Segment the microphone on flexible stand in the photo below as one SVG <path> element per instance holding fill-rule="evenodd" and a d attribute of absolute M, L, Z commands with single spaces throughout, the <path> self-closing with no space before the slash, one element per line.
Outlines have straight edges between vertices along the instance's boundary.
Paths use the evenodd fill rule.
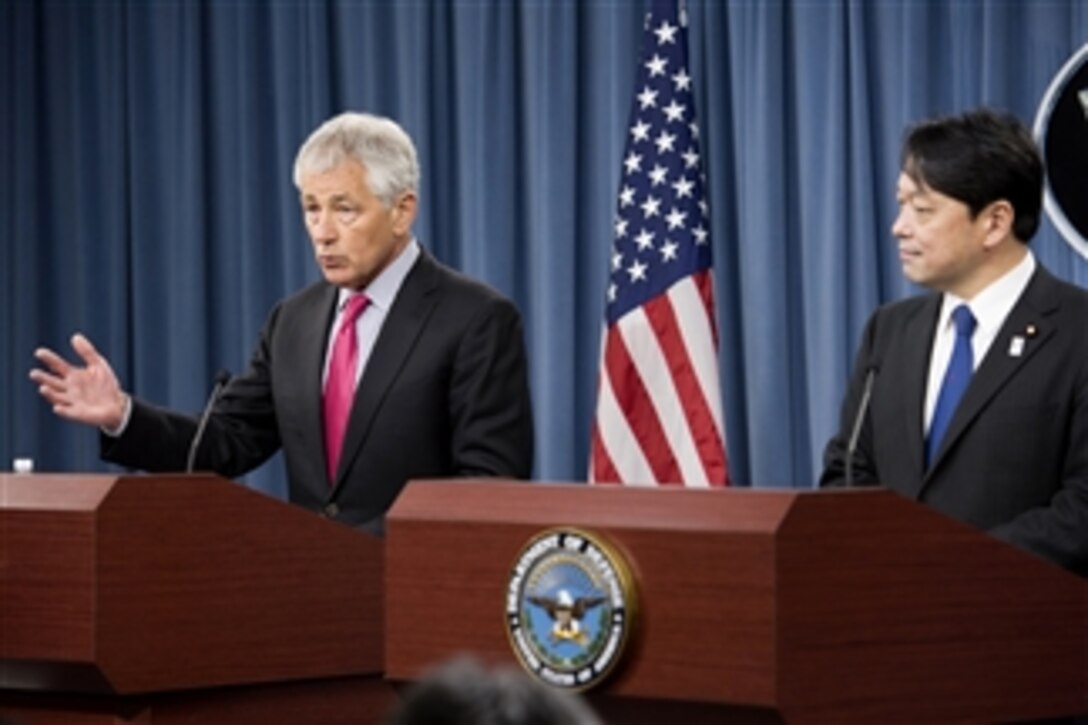
<path fill-rule="evenodd" d="M 853 462 L 863 421 L 868 412 L 874 381 L 879 369 L 879 362 L 873 362 L 869 366 L 867 371 L 861 399 L 858 406 L 847 448 L 844 475 L 844 487 L 848 488 L 854 486 L 853 475 Z"/>
<path fill-rule="evenodd" d="M 231 374 L 225 370 L 221 370 L 216 373 L 214 386 L 199 421 L 198 426 L 190 445 L 188 452 L 185 473 L 192 473 L 194 468 L 196 456 L 212 411 L 223 391 L 231 379 Z"/>

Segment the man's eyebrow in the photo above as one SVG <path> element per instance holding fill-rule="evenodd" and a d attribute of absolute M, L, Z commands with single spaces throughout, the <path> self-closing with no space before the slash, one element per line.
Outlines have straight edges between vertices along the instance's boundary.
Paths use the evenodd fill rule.
<path fill-rule="evenodd" d="M 929 195 L 924 189 L 914 189 L 912 190 L 904 190 L 906 191 L 897 190 L 896 195 L 897 200 L 904 201 L 909 201 L 919 197 L 924 197 Z"/>
<path fill-rule="evenodd" d="M 343 201 L 351 201 L 352 197 L 348 193 L 340 192 L 329 197 L 328 202 L 333 203 Z M 318 195 L 311 193 L 302 193 L 299 197 L 304 201 L 318 201 L 319 199 Z"/>

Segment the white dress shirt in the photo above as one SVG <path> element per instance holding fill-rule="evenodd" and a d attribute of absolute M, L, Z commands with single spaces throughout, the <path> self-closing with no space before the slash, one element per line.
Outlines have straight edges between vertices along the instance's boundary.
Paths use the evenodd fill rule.
<path fill-rule="evenodd" d="M 991 347 L 1006 318 L 1026 288 L 1036 268 L 1036 262 L 1030 249 L 1022 260 L 1014 267 L 980 292 L 969 302 L 949 293 L 945 293 L 934 336 L 929 368 L 924 413 L 924 431 L 928 434 L 943 378 L 952 354 L 956 333 L 954 324 L 951 318 L 952 311 L 961 304 L 967 304 L 977 323 L 972 339 L 973 364 L 975 371 Z"/>
<path fill-rule="evenodd" d="M 413 238 L 403 251 L 362 291 L 369 299 L 369 303 L 356 322 L 358 349 L 356 373 L 356 384 L 358 384 L 388 313 L 405 279 L 421 253 L 417 240 Z M 322 377 L 322 388 L 327 380 L 329 363 L 333 344 L 340 326 L 346 302 L 357 291 L 349 289 L 340 288 L 337 315 L 328 337 Z"/>

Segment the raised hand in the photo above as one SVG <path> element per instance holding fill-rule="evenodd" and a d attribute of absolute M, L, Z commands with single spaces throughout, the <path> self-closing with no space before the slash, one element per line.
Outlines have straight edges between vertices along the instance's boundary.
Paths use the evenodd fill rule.
<path fill-rule="evenodd" d="M 64 418 L 113 430 L 119 428 L 123 422 L 127 403 L 127 395 L 122 389 L 107 359 L 101 356 L 89 340 L 80 333 L 72 336 L 71 345 L 83 362 L 83 366 L 73 365 L 52 350 L 39 347 L 34 354 L 45 369 L 35 368 L 30 373 L 30 379 L 38 384 L 40 393 L 52 406 L 55 413 Z"/>

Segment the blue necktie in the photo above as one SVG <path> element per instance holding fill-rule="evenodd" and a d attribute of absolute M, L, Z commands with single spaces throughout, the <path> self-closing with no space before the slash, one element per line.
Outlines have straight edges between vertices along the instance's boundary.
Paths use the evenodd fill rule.
<path fill-rule="evenodd" d="M 974 369 L 971 339 L 977 323 L 969 308 L 964 303 L 953 309 L 952 316 L 956 329 L 956 335 L 953 352 L 944 376 L 932 419 L 926 444 L 926 464 L 927 468 L 934 459 L 957 407 L 970 381 Z"/>

